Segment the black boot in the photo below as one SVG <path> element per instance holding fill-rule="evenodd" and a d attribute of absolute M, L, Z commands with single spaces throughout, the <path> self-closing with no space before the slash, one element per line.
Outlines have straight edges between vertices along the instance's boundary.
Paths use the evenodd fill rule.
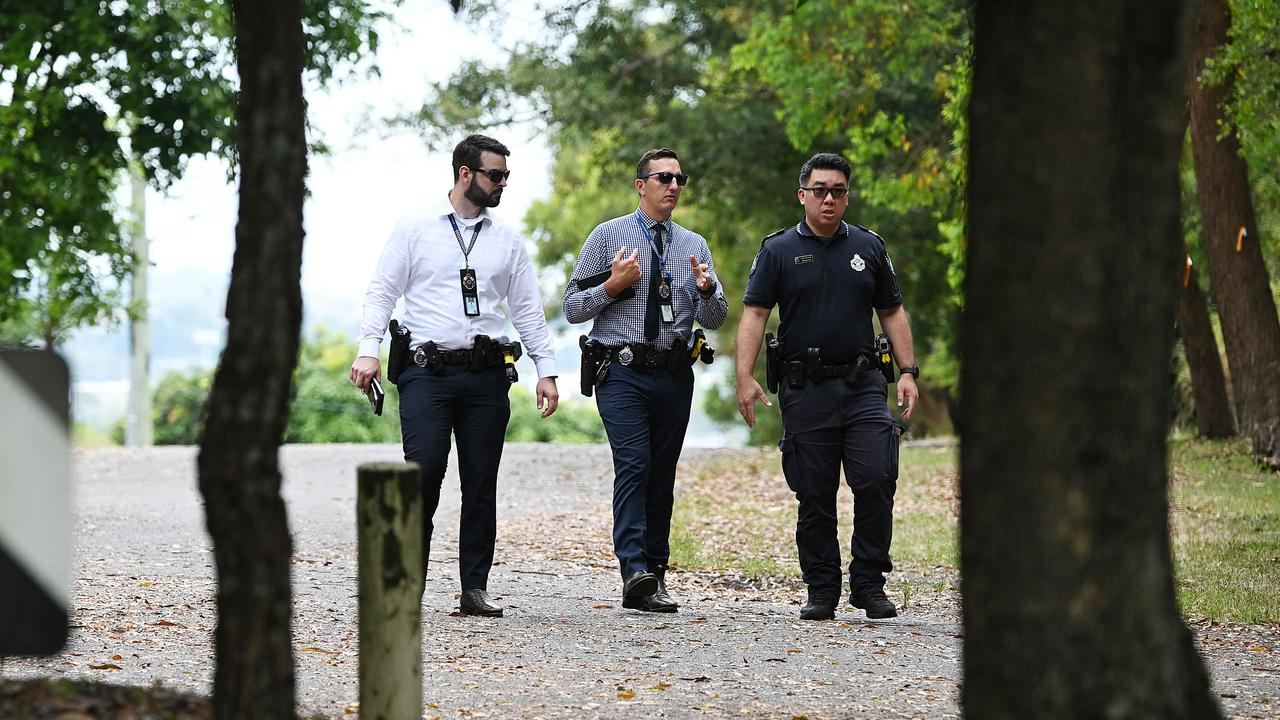
<path fill-rule="evenodd" d="M 864 609 L 868 618 L 875 619 L 891 618 L 897 616 L 896 606 L 887 598 L 882 588 L 874 587 L 851 593 L 850 603 L 853 607 Z"/>

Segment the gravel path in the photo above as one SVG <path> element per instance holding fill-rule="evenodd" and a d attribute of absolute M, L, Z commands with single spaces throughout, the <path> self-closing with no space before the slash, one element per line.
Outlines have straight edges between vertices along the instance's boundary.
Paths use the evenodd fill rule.
<path fill-rule="evenodd" d="M 683 604 L 678 614 L 658 616 L 620 609 L 619 580 L 609 544 L 610 463 L 607 446 L 509 445 L 499 489 L 499 539 L 490 589 L 508 609 L 501 620 L 461 617 L 456 611 L 457 478 L 451 463 L 437 518 L 437 535 L 423 608 L 425 717 L 674 717 L 957 718 L 960 639 L 958 599 L 948 590 L 914 596 L 901 618 L 872 622 L 846 605 L 833 623 L 801 623 L 796 616 L 803 591 L 794 585 L 752 586 L 705 574 L 672 573 L 672 591 Z M 5 677 L 64 676 L 209 693 L 212 678 L 213 568 L 194 476 L 195 448 L 77 450 L 74 460 L 74 602 L 72 639 L 58 657 L 6 660 Z M 325 717 L 349 717 L 358 712 L 354 503 L 355 468 L 363 462 L 399 460 L 397 446 L 287 446 L 281 454 L 294 541 L 295 637 L 300 711 Z M 1196 627 L 1224 708 L 1237 717 L 1280 717 L 1280 627 L 1215 627 Z M 697 451 L 697 462 L 734 451 Z"/>

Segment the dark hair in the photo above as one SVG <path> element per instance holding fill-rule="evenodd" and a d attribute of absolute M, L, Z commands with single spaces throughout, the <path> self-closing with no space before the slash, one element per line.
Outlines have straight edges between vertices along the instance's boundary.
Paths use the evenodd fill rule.
<path fill-rule="evenodd" d="M 454 182 L 458 180 L 461 167 L 477 168 L 481 167 L 481 152 L 488 151 L 504 156 L 509 156 L 510 152 L 506 146 L 491 137 L 479 134 L 472 134 L 461 141 L 454 149 L 452 161 Z"/>
<path fill-rule="evenodd" d="M 674 151 L 665 147 L 647 150 L 641 157 L 637 165 L 636 174 L 637 180 L 649 172 L 649 166 L 651 161 L 656 159 L 665 158 L 679 159 Z"/>
<path fill-rule="evenodd" d="M 844 173 L 847 183 L 851 177 L 851 165 L 845 158 L 840 155 L 832 153 L 817 153 L 804 163 L 800 174 L 799 181 L 800 186 L 806 186 L 814 169 L 822 169 L 835 170 Z"/>

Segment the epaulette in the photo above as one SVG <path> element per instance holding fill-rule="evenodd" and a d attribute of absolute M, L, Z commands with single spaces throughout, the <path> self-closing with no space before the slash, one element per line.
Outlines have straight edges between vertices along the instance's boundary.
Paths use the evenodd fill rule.
<path fill-rule="evenodd" d="M 773 238 L 782 234 L 788 230 L 791 226 L 787 226 L 774 232 L 767 235 L 762 239 L 760 247 L 762 248 Z"/>
<path fill-rule="evenodd" d="M 852 223 L 853 226 L 858 228 L 874 236 L 880 240 L 882 244 L 886 244 L 884 238 L 877 233 L 873 230 L 864 226 L 854 223 Z"/>

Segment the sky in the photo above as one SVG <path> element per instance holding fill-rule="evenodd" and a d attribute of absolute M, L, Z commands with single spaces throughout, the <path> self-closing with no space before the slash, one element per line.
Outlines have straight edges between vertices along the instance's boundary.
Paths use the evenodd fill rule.
<path fill-rule="evenodd" d="M 445 80 L 467 58 L 505 58 L 504 48 L 455 19 L 445 0 L 417 1 L 398 7 L 391 27 L 383 28 L 377 58 L 382 77 L 356 78 L 322 93 L 308 87 L 309 117 L 335 152 L 310 158 L 302 282 L 305 300 L 322 307 L 349 302 L 352 334 L 358 325 L 361 298 L 382 246 L 399 217 L 444 192 L 452 185 L 450 148 L 436 153 L 429 152 L 421 138 L 406 130 L 392 136 L 376 127 L 358 133 L 366 116 L 377 118 L 415 109 L 421 104 L 430 83 Z M 148 191 L 147 228 L 154 273 L 231 272 L 237 202 L 235 187 L 227 183 L 225 169 L 217 160 L 195 159 L 183 179 L 164 194 Z M 536 128 L 476 129 L 494 135 L 513 151 L 508 164 L 513 173 L 501 205 L 493 212 L 519 227 L 529 204 L 545 195 L 551 155 Z M 498 41 L 507 45 L 539 27 L 532 3 L 508 3 L 512 19 Z"/>

